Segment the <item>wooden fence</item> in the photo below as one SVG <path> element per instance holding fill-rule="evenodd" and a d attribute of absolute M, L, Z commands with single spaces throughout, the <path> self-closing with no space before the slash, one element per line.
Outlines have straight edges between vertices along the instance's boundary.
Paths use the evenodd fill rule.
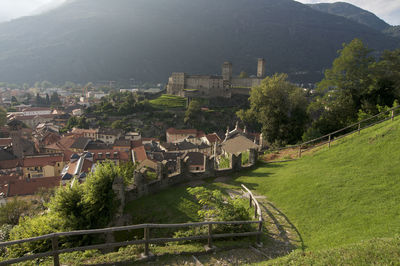
<path fill-rule="evenodd" d="M 107 228 L 101 229 L 85 230 L 66 232 L 61 232 L 49 234 L 37 237 L 0 243 L 0 248 L 20 244 L 43 240 L 51 240 L 52 244 L 52 250 L 44 253 L 28 255 L 22 257 L 0 262 L 0 265 L 7 265 L 40 258 L 52 256 L 54 264 L 56 266 L 60 265 L 59 260 L 59 254 L 96 249 L 106 249 L 131 245 L 144 245 L 144 256 L 150 256 L 149 244 L 155 244 L 173 242 L 183 241 L 208 240 L 208 247 L 213 248 L 212 243 L 214 239 L 221 238 L 252 236 L 257 236 L 257 244 L 261 244 L 260 239 L 262 232 L 262 227 L 263 221 L 261 208 L 259 206 L 258 202 L 249 189 L 242 185 L 242 187 L 249 195 L 250 203 L 250 207 L 254 206 L 255 210 L 255 221 L 229 221 L 213 222 L 213 221 L 194 223 L 168 224 L 146 224 Z M 140 240 L 136 240 L 101 244 L 78 247 L 59 249 L 59 238 L 64 237 L 94 234 L 104 234 L 122 231 L 134 230 L 135 229 L 144 229 L 144 238 Z M 198 235 L 189 237 L 171 238 L 150 238 L 151 229 L 160 228 L 172 228 L 195 227 L 208 226 L 208 235 Z M 246 225 L 249 224 L 258 224 L 257 231 L 237 233 L 213 234 L 213 225 Z"/>
<path fill-rule="evenodd" d="M 300 144 L 288 146 L 272 150 L 268 150 L 268 152 L 277 152 L 288 149 L 298 149 L 298 158 L 301 158 L 303 152 L 308 150 L 314 148 L 327 144 L 330 149 L 332 142 L 340 139 L 352 134 L 356 133 L 360 134 L 361 130 L 368 128 L 380 123 L 390 120 L 394 121 L 394 118 L 400 113 L 396 113 L 396 110 L 400 110 L 400 106 L 397 106 L 373 116 L 363 120 L 355 123 L 343 128 L 320 137 L 304 142 Z"/>

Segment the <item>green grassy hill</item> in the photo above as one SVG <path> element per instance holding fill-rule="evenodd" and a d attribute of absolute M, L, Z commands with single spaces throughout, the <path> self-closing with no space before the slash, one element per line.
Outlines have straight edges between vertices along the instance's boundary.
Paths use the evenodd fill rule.
<path fill-rule="evenodd" d="M 331 149 L 325 148 L 309 156 L 304 157 L 300 160 L 286 163 L 263 165 L 256 170 L 237 178 L 234 182 L 238 184 L 243 183 L 258 194 L 264 195 L 278 207 L 291 221 L 298 229 L 304 241 L 306 248 L 315 249 L 335 247 L 378 237 L 391 237 L 400 232 L 400 150 L 396 147 L 400 146 L 400 121 L 391 122 L 389 121 L 366 130 L 339 141 L 334 144 Z"/>

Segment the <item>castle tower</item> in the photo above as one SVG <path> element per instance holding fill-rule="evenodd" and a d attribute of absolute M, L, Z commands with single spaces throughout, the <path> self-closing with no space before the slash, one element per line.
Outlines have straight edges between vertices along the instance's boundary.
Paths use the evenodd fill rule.
<path fill-rule="evenodd" d="M 226 81 L 230 81 L 232 77 L 232 63 L 230 62 L 224 62 L 223 66 L 222 67 L 222 72 L 223 80 Z"/>
<path fill-rule="evenodd" d="M 265 60 L 263 58 L 259 58 L 258 60 L 257 75 L 258 78 L 264 78 L 265 76 Z"/>

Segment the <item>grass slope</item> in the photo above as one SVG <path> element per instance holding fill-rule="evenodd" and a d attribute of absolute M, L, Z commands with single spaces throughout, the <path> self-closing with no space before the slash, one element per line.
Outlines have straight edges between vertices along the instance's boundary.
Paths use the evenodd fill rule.
<path fill-rule="evenodd" d="M 165 94 L 164 94 L 159 97 L 159 98 L 152 100 L 149 101 L 151 105 L 157 108 L 184 108 L 186 104 L 186 99 L 183 97 L 173 95 Z"/>
<path fill-rule="evenodd" d="M 396 147 L 400 146 L 400 121 L 391 122 L 389 121 L 361 132 L 361 135 L 353 135 L 337 142 L 330 150 L 326 148 L 297 161 L 286 163 L 265 165 L 236 179 L 235 184 L 243 183 L 258 194 L 264 195 L 286 214 L 301 233 L 305 246 L 312 249 L 329 248 L 379 237 L 392 237 L 400 231 L 400 163 L 400 150 Z"/>
<path fill-rule="evenodd" d="M 346 245 L 342 247 L 315 251 L 310 251 L 303 253 L 299 251 L 293 252 L 289 255 L 281 258 L 270 261 L 261 263 L 254 265 L 396 265 L 400 260 L 400 240 L 399 236 L 394 238 L 384 239 L 375 239 L 354 244 Z"/>

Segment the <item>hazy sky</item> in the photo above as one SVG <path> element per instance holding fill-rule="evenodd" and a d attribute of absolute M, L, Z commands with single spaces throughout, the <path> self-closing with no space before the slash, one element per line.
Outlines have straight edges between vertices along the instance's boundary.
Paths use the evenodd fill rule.
<path fill-rule="evenodd" d="M 58 4 L 64 2 L 64 0 L 0 0 L 0 21 L 4 21 L 23 16 L 29 15 L 39 10 L 44 9 L 54 4 Z"/>
<path fill-rule="evenodd" d="M 369 11 L 375 14 L 379 17 L 384 20 L 388 23 L 392 25 L 400 25 L 400 0 L 297 0 L 298 2 L 305 3 L 327 3 L 340 2 L 347 2 Z"/>
<path fill-rule="evenodd" d="M 298 0 L 299 2 L 306 3 L 311 3 L 328 2 L 330 3 L 340 1 L 348 2 L 367 10 L 371 11 L 384 20 L 390 24 L 395 25 L 400 25 L 400 0 L 321 0 Z M 47 6 L 64 2 L 66 0 L 0 0 L 0 21 L 8 20 L 22 16 L 29 15 L 36 11 L 47 7 Z"/>

